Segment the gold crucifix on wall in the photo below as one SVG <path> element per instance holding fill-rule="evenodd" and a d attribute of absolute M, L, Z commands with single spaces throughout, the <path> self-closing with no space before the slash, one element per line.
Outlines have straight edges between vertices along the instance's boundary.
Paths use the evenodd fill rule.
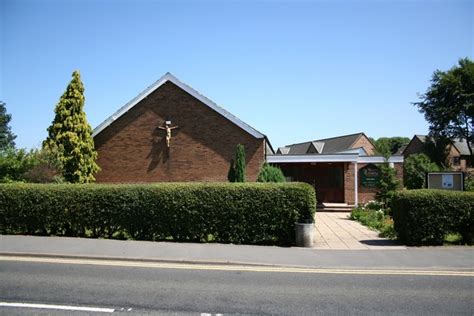
<path fill-rule="evenodd" d="M 164 125 L 165 126 L 159 126 L 158 128 L 166 131 L 166 144 L 169 149 L 171 141 L 172 134 L 172 130 L 180 127 L 178 126 L 171 126 L 171 121 L 166 121 Z"/>

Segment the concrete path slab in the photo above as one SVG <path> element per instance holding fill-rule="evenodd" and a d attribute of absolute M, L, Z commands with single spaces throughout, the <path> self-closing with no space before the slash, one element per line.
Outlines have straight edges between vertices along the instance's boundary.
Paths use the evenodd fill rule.
<path fill-rule="evenodd" d="M 349 219 L 349 213 L 345 212 L 317 212 L 315 216 L 315 224 L 316 228 L 314 244 L 314 248 L 319 249 L 373 250 L 406 249 L 406 247 L 397 243 L 397 242 L 389 239 L 378 237 L 379 233 L 366 227 L 355 221 Z"/>

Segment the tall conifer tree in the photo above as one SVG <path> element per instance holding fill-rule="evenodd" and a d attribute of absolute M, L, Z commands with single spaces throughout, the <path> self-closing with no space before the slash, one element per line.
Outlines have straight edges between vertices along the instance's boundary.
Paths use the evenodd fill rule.
<path fill-rule="evenodd" d="M 246 158 L 244 145 L 238 144 L 236 154 L 234 169 L 234 172 L 235 182 L 245 182 L 246 162 Z"/>
<path fill-rule="evenodd" d="M 96 181 L 94 175 L 99 169 L 95 161 L 97 157 L 92 136 L 92 129 L 87 120 L 84 110 L 84 87 L 78 71 L 74 71 L 72 75 L 72 79 L 55 108 L 55 117 L 51 125 L 48 129 L 48 138 L 43 142 L 43 146 L 55 153 L 59 162 L 60 162 L 63 176 L 66 181 L 74 183 L 88 183 Z"/>

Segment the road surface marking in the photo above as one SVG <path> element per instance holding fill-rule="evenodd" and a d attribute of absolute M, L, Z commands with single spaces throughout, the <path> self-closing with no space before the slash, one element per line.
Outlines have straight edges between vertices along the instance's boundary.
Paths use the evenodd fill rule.
<path fill-rule="evenodd" d="M 0 307 L 11 307 L 24 308 L 47 309 L 62 310 L 75 311 L 96 312 L 109 313 L 113 313 L 115 309 L 106 308 L 88 307 L 76 306 L 60 305 L 40 304 L 18 303 L 0 302 Z"/>
<path fill-rule="evenodd" d="M 474 271 L 452 271 L 446 270 L 442 271 L 434 270 L 407 270 L 385 269 L 370 269 L 312 268 L 284 267 L 260 266 L 230 265 L 194 264 L 178 263 L 149 262 L 137 261 L 115 260 L 85 259 L 63 258 L 39 257 L 15 256 L 0 256 L 0 261 L 16 261 L 42 263 L 73 264 L 80 265 L 114 266 L 121 267 L 155 268 L 168 269 L 199 270 L 228 271 L 255 272 L 288 273 L 325 274 L 341 274 L 364 275 L 409 275 L 432 276 L 453 276 L 474 277 Z"/>

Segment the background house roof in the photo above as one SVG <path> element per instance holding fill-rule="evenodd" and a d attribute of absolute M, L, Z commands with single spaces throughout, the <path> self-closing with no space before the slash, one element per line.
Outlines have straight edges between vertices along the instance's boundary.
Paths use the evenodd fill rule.
<path fill-rule="evenodd" d="M 460 155 L 467 155 L 467 156 L 471 155 L 468 148 L 466 140 L 456 138 L 452 140 L 453 142 L 453 146 L 459 151 Z M 429 136 L 425 135 L 414 135 L 414 138 L 416 138 L 423 143 L 425 143 L 428 138 L 429 140 Z M 470 148 L 474 148 L 474 143 L 472 143 Z M 407 147 L 404 147 L 402 153 L 406 148 Z"/>
<path fill-rule="evenodd" d="M 212 101 L 194 89 L 179 80 L 174 76 L 168 72 L 126 104 L 105 120 L 94 129 L 92 136 L 94 137 L 120 117 L 153 92 L 167 82 L 171 82 L 191 95 L 241 128 L 256 138 L 265 138 L 271 149 L 271 146 L 266 136 L 258 131 Z"/>
<path fill-rule="evenodd" d="M 467 145 L 467 141 L 465 140 L 455 139 L 453 145 L 457 148 L 461 155 L 467 155 L 467 156 L 471 155 L 471 154 Z M 472 142 L 471 144 L 471 148 L 474 148 L 474 144 Z"/>
<path fill-rule="evenodd" d="M 413 137 L 419 138 L 417 139 L 424 143 L 426 141 L 427 137 L 427 135 L 416 135 Z"/>
<path fill-rule="evenodd" d="M 408 145 L 402 145 L 395 154 L 396 155 L 403 155 L 404 152 Z"/>
<path fill-rule="evenodd" d="M 283 151 L 280 147 L 279 153 L 283 154 L 297 155 L 304 154 L 312 153 L 321 154 L 326 154 L 342 152 L 347 150 L 352 149 L 352 145 L 362 136 L 366 136 L 363 132 L 352 134 L 329 138 L 322 139 L 301 143 L 294 144 L 283 147 L 288 149 Z"/>

